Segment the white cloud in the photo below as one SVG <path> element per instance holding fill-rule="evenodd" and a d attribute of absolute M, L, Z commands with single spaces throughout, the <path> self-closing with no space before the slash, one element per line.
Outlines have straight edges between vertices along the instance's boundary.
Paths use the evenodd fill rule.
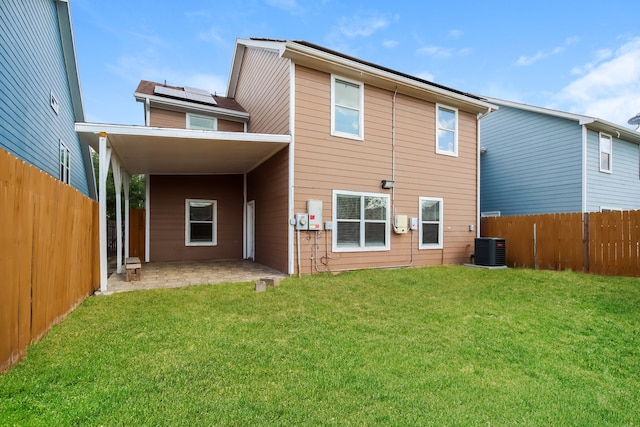
<path fill-rule="evenodd" d="M 640 37 L 636 37 L 621 46 L 614 52 L 605 49 L 596 52 L 596 61 L 577 68 L 587 71 L 584 75 L 569 84 L 553 97 L 553 107 L 600 118 L 625 126 L 628 119 L 640 111 Z"/>
<path fill-rule="evenodd" d="M 432 56 L 438 58 L 447 58 L 451 57 L 455 55 L 460 56 L 466 56 L 471 52 L 471 48 L 465 48 L 457 49 L 447 48 L 439 46 L 425 46 L 417 50 L 417 54 L 422 55 L 427 55 Z"/>
<path fill-rule="evenodd" d="M 197 38 L 198 40 L 218 45 L 224 44 L 225 42 L 224 38 L 220 35 L 215 26 L 209 29 L 209 30 L 198 33 Z"/>
<path fill-rule="evenodd" d="M 381 44 L 386 48 L 395 48 L 399 43 L 398 41 L 394 40 L 386 40 Z"/>
<path fill-rule="evenodd" d="M 366 37 L 370 36 L 377 31 L 385 28 L 389 25 L 389 21 L 385 17 L 377 16 L 354 16 L 349 18 L 343 18 L 339 21 L 338 30 L 341 34 L 349 38 L 362 37 Z"/>
<path fill-rule="evenodd" d="M 302 6 L 298 4 L 297 0 L 267 0 L 267 5 L 278 8 L 288 12 L 291 14 L 296 15 L 302 14 L 306 11 Z"/>
<path fill-rule="evenodd" d="M 434 81 L 434 75 L 426 71 L 425 71 L 415 74 L 416 78 L 417 77 L 424 80 L 432 82 Z"/>
<path fill-rule="evenodd" d="M 516 66 L 528 66 L 548 57 L 559 54 L 565 51 L 567 47 L 579 41 L 578 37 L 573 36 L 566 39 L 563 44 L 558 46 L 554 48 L 549 51 L 544 51 L 542 50 L 531 56 L 521 55 L 515 63 Z"/>
<path fill-rule="evenodd" d="M 462 31 L 457 29 L 454 29 L 449 31 L 448 36 L 449 38 L 457 40 L 458 39 L 461 37 L 462 37 L 463 33 Z"/>

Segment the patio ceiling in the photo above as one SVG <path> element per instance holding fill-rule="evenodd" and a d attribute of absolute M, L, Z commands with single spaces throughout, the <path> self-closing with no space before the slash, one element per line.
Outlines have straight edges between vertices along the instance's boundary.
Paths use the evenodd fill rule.
<path fill-rule="evenodd" d="M 76 123 L 76 130 L 82 142 L 99 152 L 99 137 L 101 132 L 106 133 L 108 144 L 120 162 L 122 169 L 131 174 L 239 174 L 248 172 L 289 144 L 292 138 L 288 135 L 281 135 L 173 129 L 138 126 L 91 123 Z"/>

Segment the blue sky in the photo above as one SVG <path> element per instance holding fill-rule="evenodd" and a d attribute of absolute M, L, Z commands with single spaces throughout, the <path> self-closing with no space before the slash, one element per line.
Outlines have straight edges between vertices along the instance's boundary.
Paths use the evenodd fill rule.
<path fill-rule="evenodd" d="M 198 87 L 220 94 L 225 93 L 236 39 L 253 37 L 305 40 L 384 66 L 466 92 L 593 116 L 631 128 L 626 121 L 640 111 L 640 8 L 636 1 L 585 1 L 577 2 L 540 0 L 535 2 L 503 1 L 469 1 L 447 2 L 411 1 L 291 0 L 179 1 L 149 0 L 123 1 L 71 0 L 72 18 L 87 121 L 143 125 L 143 109 L 132 96 L 141 79 Z"/>

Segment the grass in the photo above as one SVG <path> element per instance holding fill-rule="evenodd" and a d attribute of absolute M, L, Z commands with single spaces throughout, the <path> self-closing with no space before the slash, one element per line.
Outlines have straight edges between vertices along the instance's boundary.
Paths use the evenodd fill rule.
<path fill-rule="evenodd" d="M 250 284 L 228 284 L 126 293 L 88 299 L 39 343 L 31 347 L 25 360 L 0 379 L 0 425 L 262 425 L 564 425 L 640 425 L 640 280 L 635 278 L 607 278 L 574 273 L 521 270 L 483 270 L 460 267 L 434 267 L 391 271 L 369 271 L 286 279 L 280 287 L 256 294 Z"/>

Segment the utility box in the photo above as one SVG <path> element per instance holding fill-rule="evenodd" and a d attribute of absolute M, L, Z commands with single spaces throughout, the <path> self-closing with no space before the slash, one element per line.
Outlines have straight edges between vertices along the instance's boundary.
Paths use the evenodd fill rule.
<path fill-rule="evenodd" d="M 322 230 L 322 200 L 307 200 L 307 212 L 309 217 L 308 220 L 308 230 Z"/>
<path fill-rule="evenodd" d="M 296 230 L 308 230 L 309 228 L 309 215 L 306 213 L 297 213 L 296 216 Z"/>
<path fill-rule="evenodd" d="M 397 234 L 406 234 L 409 228 L 409 223 L 408 216 L 406 215 L 395 215 L 394 218 L 393 224 L 394 232 Z"/>
<path fill-rule="evenodd" d="M 506 262 L 506 244 L 505 239 L 489 237 L 475 238 L 475 252 L 474 257 L 476 265 L 489 266 L 504 266 Z"/>

